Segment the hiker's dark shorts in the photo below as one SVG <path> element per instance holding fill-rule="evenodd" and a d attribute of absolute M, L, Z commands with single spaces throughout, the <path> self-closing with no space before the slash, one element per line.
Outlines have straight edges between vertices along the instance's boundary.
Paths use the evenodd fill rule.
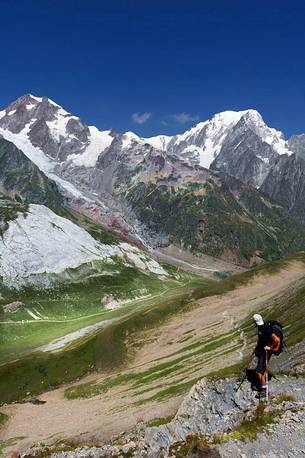
<path fill-rule="evenodd" d="M 266 372 L 266 352 L 264 352 L 257 355 L 258 360 L 257 363 L 256 372 L 263 374 Z M 267 352 L 267 358 L 269 362 L 272 355 L 272 353 L 271 352 Z"/>

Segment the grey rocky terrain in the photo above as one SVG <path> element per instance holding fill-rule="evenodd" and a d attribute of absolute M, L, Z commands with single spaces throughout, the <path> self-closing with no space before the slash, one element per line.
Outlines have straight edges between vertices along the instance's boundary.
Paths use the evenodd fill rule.
<path fill-rule="evenodd" d="M 141 424 L 131 433 L 124 433 L 109 444 L 97 447 L 80 447 L 70 451 L 65 451 L 65 444 L 62 444 L 63 451 L 49 449 L 48 453 L 54 458 L 107 457 L 114 456 L 142 458 L 173 457 L 197 457 L 210 456 L 250 458 L 301 457 L 305 452 L 305 379 L 284 376 L 270 383 L 270 398 L 268 403 L 259 403 L 246 381 L 237 392 L 237 383 L 235 379 L 214 380 L 202 379 L 191 390 L 182 403 L 173 419 L 167 423 L 152 427 Z M 36 447 L 23 456 L 37 456 L 48 450 Z M 196 447 L 185 445 L 193 443 L 197 443 Z"/>
<path fill-rule="evenodd" d="M 305 155 L 294 154 L 291 156 L 281 156 L 275 163 L 273 167 L 269 172 L 261 187 L 261 190 L 273 199 L 288 208 L 290 213 L 296 216 L 304 223 L 305 221 L 305 207 L 304 203 L 305 189 Z M 305 147 L 303 151 L 305 152 Z"/>
<path fill-rule="evenodd" d="M 211 165 L 211 169 L 215 170 L 219 170 L 235 177 L 246 183 L 258 188 L 262 185 L 268 173 L 276 162 L 279 156 L 272 146 L 263 140 L 258 132 L 254 128 L 256 119 L 248 115 L 241 118 L 235 127 L 228 134 L 225 141 L 222 146 L 218 155 Z"/>

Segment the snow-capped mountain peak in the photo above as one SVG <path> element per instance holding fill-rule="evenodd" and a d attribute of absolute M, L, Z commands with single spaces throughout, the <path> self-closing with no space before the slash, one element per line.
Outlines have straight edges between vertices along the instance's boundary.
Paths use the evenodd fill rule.
<path fill-rule="evenodd" d="M 111 144 L 113 136 L 110 130 L 100 131 L 94 126 L 88 126 L 83 123 L 80 118 L 70 113 L 49 98 L 45 97 L 38 97 L 28 94 L 19 98 L 0 114 L 0 133 L 9 140 L 14 142 L 13 134 L 18 134 L 17 142 L 22 136 L 23 140 L 23 148 L 28 143 L 25 154 L 30 154 L 30 158 L 35 162 L 35 158 L 30 153 L 33 147 L 38 148 L 49 162 L 49 160 L 62 163 L 70 160 L 79 166 L 94 167 L 101 152 Z"/>
<path fill-rule="evenodd" d="M 128 149 L 135 143 L 144 143 L 143 139 L 134 133 L 130 131 L 126 131 L 122 136 L 122 148 L 124 149 Z"/>
<path fill-rule="evenodd" d="M 219 152 L 223 142 L 229 132 L 240 120 L 242 116 L 253 110 L 248 110 L 244 111 L 226 111 L 216 114 L 210 119 L 199 123 L 185 132 L 172 137 L 166 136 L 161 136 L 146 138 L 146 141 L 153 146 L 167 151 L 170 153 L 181 155 L 182 157 L 189 158 L 196 161 L 201 165 L 208 168 Z"/>
<path fill-rule="evenodd" d="M 55 161 L 59 163 L 70 162 L 77 166 L 86 167 L 95 167 L 99 157 L 112 142 L 114 137 L 110 130 L 100 131 L 94 126 L 87 127 L 78 117 L 68 112 L 58 104 L 46 97 L 38 97 L 31 94 L 26 94 L 15 101 L 5 110 L 0 113 L 0 133 L 7 139 L 14 142 L 13 134 L 18 134 L 17 145 L 24 150 L 25 144 L 29 144 L 24 153 L 28 154 L 33 148 L 38 148 L 44 157 L 44 161 L 39 160 L 39 164 Z M 255 133 L 261 140 L 271 146 L 277 154 L 291 154 L 282 133 L 267 126 L 258 112 L 253 109 L 239 111 L 226 111 L 218 113 L 208 120 L 200 122 L 196 125 L 183 133 L 174 136 L 160 135 L 148 138 L 140 137 L 132 132 L 125 132 L 121 137 L 121 148 L 129 150 L 135 145 L 149 144 L 156 149 L 188 159 L 208 168 L 220 153 L 222 147 L 231 133 L 242 124 L 244 129 L 248 129 Z M 36 149 L 36 154 L 28 156 L 35 162 L 35 156 L 41 156 Z M 24 139 L 21 146 L 20 138 Z"/>
<path fill-rule="evenodd" d="M 47 97 L 38 97 L 31 94 L 26 94 L 15 101 L 5 110 L 0 113 L 0 135 L 12 142 L 28 156 L 42 171 L 76 197 L 80 194 L 71 184 L 85 186 L 86 190 L 92 191 L 91 180 L 97 189 L 111 189 L 111 184 L 104 186 L 101 179 L 108 183 L 106 176 L 101 177 L 101 170 L 106 163 L 110 164 L 109 157 L 119 158 L 122 151 L 124 158 L 136 163 L 149 153 L 148 145 L 156 151 L 161 150 L 166 154 L 176 156 L 207 168 L 222 170 L 259 187 L 279 154 L 292 154 L 281 132 L 267 126 L 259 112 L 253 109 L 238 111 L 226 111 L 218 113 L 206 121 L 202 121 L 183 133 L 174 136 L 160 135 L 147 138 L 141 137 L 130 131 L 120 135 L 109 130 L 101 131 L 95 127 L 84 124 L 79 117 L 75 116 Z M 242 162 L 249 169 L 247 173 L 241 167 Z M 111 151 L 104 160 L 103 156 L 111 146 Z"/>
<path fill-rule="evenodd" d="M 64 164 L 70 163 L 74 166 L 90 168 L 95 166 L 99 156 L 111 143 L 114 137 L 110 130 L 100 131 L 95 127 L 84 124 L 79 117 L 73 115 L 47 97 L 38 97 L 27 94 L 19 98 L 0 113 L 0 136 L 13 143 L 32 161 L 45 173 L 77 198 L 81 195 L 71 184 L 55 174 L 54 170 Z"/>
<path fill-rule="evenodd" d="M 276 154 L 292 154 L 288 147 L 283 135 L 281 132 L 267 126 L 259 112 L 253 109 L 249 109 L 241 111 L 226 111 L 218 113 L 208 120 L 200 122 L 196 125 L 183 133 L 171 137 L 167 136 L 160 136 L 148 138 L 144 140 L 153 146 L 163 150 L 197 162 L 208 169 L 212 163 L 217 157 L 230 134 L 236 129 L 248 130 L 253 132 L 264 142 L 271 146 L 274 150 Z"/>
<path fill-rule="evenodd" d="M 154 147 L 154 148 L 166 151 L 168 145 L 172 138 L 171 136 L 165 135 L 160 135 L 156 136 L 148 138 L 143 138 L 143 140 Z"/>
<path fill-rule="evenodd" d="M 270 145 L 274 148 L 275 152 L 279 154 L 294 154 L 290 150 L 282 132 L 275 129 L 267 126 L 262 117 L 256 110 L 250 110 L 244 115 L 244 119 L 248 126 L 266 143 Z"/>

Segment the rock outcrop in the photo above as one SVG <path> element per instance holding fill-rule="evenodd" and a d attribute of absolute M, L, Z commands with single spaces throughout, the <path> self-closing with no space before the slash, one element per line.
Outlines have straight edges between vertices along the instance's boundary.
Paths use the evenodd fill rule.
<path fill-rule="evenodd" d="M 16 301 L 2 306 L 3 309 L 5 313 L 14 313 L 18 311 L 18 310 L 24 306 L 24 303 L 23 303 L 19 301 Z"/>
<path fill-rule="evenodd" d="M 140 424 L 134 432 L 123 434 L 110 444 L 98 447 L 80 447 L 73 451 L 61 451 L 48 450 L 53 458 L 65 458 L 126 456 L 138 458 L 187 457 L 197 457 L 210 456 L 250 458 L 302 457 L 305 449 L 304 441 L 305 433 L 305 379 L 283 377 L 279 380 L 274 380 L 271 385 L 271 398 L 268 404 L 260 404 L 246 382 L 236 392 L 236 380 L 231 379 L 221 380 L 215 380 L 203 379 L 196 384 L 185 398 L 172 421 L 166 424 L 156 427 L 146 427 Z M 202 449 L 199 445 L 192 449 L 190 438 L 200 438 Z M 35 456 L 42 449 L 33 450 L 27 456 Z M 251 439 L 247 436 L 246 423 L 249 430 Z M 264 421 L 259 418 L 261 414 Z"/>

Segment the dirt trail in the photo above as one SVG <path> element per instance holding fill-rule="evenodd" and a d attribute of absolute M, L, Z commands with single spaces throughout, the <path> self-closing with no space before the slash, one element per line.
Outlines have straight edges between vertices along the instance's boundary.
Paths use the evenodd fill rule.
<path fill-rule="evenodd" d="M 238 332 L 238 323 L 254 311 L 272 303 L 277 296 L 290 288 L 305 275 L 304 263 L 292 261 L 287 267 L 272 275 L 258 275 L 251 282 L 223 295 L 208 297 L 197 301 L 196 306 L 186 313 L 174 316 L 157 328 L 142 332 L 133 343 L 134 358 L 125 369 L 123 374 L 137 374 L 149 370 L 139 384 L 129 382 L 123 383 L 109 389 L 106 393 L 87 399 L 66 400 L 64 396 L 65 386 L 47 393 L 40 397 L 47 402 L 43 405 L 15 404 L 1 407 L 1 411 L 10 416 L 10 420 L 0 434 L 0 440 L 4 441 L 19 436 L 25 437 L 11 448 L 19 448 L 22 452 L 34 443 L 49 443 L 62 438 L 77 438 L 84 441 L 102 442 L 108 440 L 111 435 L 119 433 L 132 427 L 140 420 L 146 421 L 158 417 L 166 417 L 175 413 L 184 394 L 177 391 L 171 397 L 158 396 L 162 390 L 200 377 L 212 371 L 239 361 L 241 352 L 245 345 L 244 337 Z M 97 380 L 100 384 L 105 377 L 100 373 L 84 378 L 81 383 Z M 227 335 L 223 345 L 219 346 L 212 340 L 221 335 Z M 210 350 L 205 350 L 204 343 L 214 342 Z M 169 364 L 166 369 L 160 368 L 163 363 Z M 120 376 L 119 372 L 113 372 L 112 377 Z"/>

